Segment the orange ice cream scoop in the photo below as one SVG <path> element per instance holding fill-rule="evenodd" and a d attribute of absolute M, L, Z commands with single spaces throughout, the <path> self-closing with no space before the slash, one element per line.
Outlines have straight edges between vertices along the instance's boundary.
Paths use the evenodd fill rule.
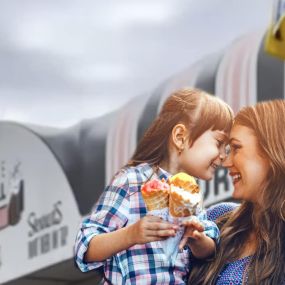
<path fill-rule="evenodd" d="M 184 189 L 184 190 L 194 194 L 195 193 L 199 193 L 200 191 L 199 187 L 194 177 L 182 172 L 181 172 L 179 173 L 178 173 L 169 178 L 169 184 L 173 185 L 180 188 Z"/>
<path fill-rule="evenodd" d="M 141 191 L 142 195 L 148 211 L 162 209 L 168 207 L 169 201 L 169 194 L 170 188 L 169 184 L 163 180 L 155 179 L 154 179 L 147 182 L 142 186 Z"/>

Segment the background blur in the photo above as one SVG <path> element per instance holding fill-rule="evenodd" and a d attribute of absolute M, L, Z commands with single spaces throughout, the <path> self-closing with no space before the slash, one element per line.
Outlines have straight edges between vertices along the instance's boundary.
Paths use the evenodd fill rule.
<path fill-rule="evenodd" d="M 11 285 L 87 285 L 99 284 L 102 276 L 95 272 L 84 274 L 75 268 L 73 258 L 73 245 L 80 221 L 87 216 L 106 184 L 118 169 L 126 163 L 136 146 L 137 142 L 156 115 L 161 105 L 170 92 L 182 86 L 195 86 L 206 90 L 225 100 L 236 110 L 245 105 L 272 98 L 285 98 L 285 62 L 269 55 L 264 51 L 264 38 L 272 19 L 273 0 L 121 0 L 91 1 L 87 0 L 0 0 L 0 284 Z M 231 184 L 224 169 L 220 168 L 216 171 L 214 180 L 210 182 L 199 181 L 207 205 L 231 199 Z"/>
<path fill-rule="evenodd" d="M 153 89 L 164 80 L 185 68 L 195 61 L 210 53 L 226 48 L 232 41 L 249 32 L 266 29 L 270 22 L 273 0 L 267 0 L 154 0 L 125 0 L 121 1 L 109 0 L 102 1 L 82 0 L 0 0 L 0 119 L 21 121 L 54 126 L 68 126 L 77 122 L 83 118 L 91 118 L 99 116 L 121 106 L 132 97 Z"/>

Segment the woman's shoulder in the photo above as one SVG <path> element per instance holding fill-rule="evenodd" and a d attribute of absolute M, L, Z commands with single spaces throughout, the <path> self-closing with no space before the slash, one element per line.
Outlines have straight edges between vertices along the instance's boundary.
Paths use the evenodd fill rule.
<path fill-rule="evenodd" d="M 214 221 L 218 219 L 220 217 L 236 209 L 240 204 L 232 202 L 223 202 L 210 206 L 207 210 L 206 208 L 207 217 L 209 220 Z"/>

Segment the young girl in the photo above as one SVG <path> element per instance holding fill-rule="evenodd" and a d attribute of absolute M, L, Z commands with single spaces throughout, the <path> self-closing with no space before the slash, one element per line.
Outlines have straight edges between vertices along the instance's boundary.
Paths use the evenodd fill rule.
<path fill-rule="evenodd" d="M 215 250 L 215 241 L 218 237 L 219 231 L 213 222 L 205 221 L 203 226 L 198 223 L 188 223 L 187 236 L 192 238 L 188 240 L 187 246 L 182 248 L 178 254 L 174 264 L 165 257 L 160 241 L 175 235 L 179 227 L 157 217 L 148 215 L 140 190 L 142 184 L 153 178 L 166 179 L 171 175 L 181 172 L 185 172 L 198 178 L 207 180 L 212 179 L 216 168 L 220 165 L 225 157 L 225 146 L 232 123 L 233 116 L 230 107 L 219 99 L 199 90 L 183 89 L 175 92 L 167 99 L 160 113 L 157 118 L 146 132 L 129 163 L 116 175 L 110 185 L 106 187 L 94 211 L 88 219 L 84 220 L 78 234 L 75 248 L 77 264 L 82 271 L 87 271 L 98 268 L 103 267 L 106 284 L 185 284 L 188 274 L 190 252 L 197 258 L 205 258 L 212 255 Z M 193 230 L 189 235 L 189 228 Z"/>

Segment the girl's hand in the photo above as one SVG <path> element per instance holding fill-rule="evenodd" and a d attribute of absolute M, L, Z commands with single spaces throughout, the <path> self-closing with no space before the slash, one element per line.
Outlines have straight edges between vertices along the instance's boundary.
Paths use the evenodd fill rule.
<path fill-rule="evenodd" d="M 190 219 L 192 220 L 185 221 L 181 224 L 185 226 L 185 231 L 182 239 L 179 245 L 179 248 L 180 250 L 187 244 L 188 240 L 197 240 L 197 241 L 205 237 L 203 225 L 197 220 L 196 220 Z"/>
<path fill-rule="evenodd" d="M 130 234 L 129 238 L 131 238 L 133 244 L 144 244 L 149 242 L 163 240 L 171 236 L 175 236 L 176 232 L 179 227 L 164 220 L 156 216 L 147 215 L 141 219 L 134 224 L 129 227 L 129 234 Z"/>

